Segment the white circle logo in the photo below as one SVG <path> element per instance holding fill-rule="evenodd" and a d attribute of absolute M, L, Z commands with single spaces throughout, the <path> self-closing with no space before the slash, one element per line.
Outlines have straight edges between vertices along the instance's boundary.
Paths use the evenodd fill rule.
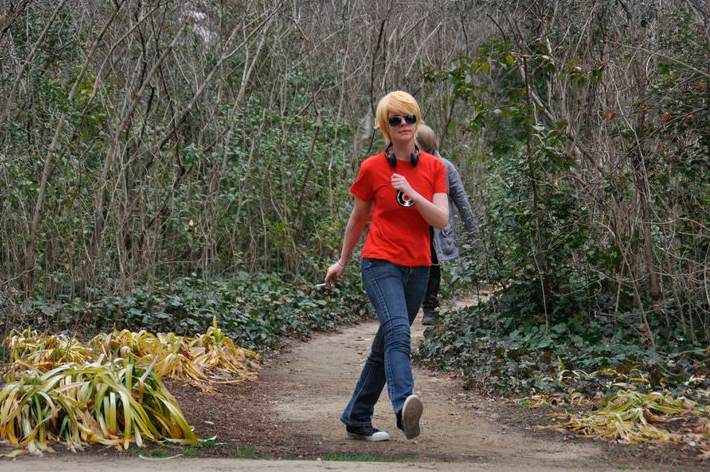
<path fill-rule="evenodd" d="M 414 206 L 414 202 L 409 196 L 405 194 L 402 191 L 398 191 L 396 197 L 397 201 L 399 205 L 405 207 L 409 207 Z"/>

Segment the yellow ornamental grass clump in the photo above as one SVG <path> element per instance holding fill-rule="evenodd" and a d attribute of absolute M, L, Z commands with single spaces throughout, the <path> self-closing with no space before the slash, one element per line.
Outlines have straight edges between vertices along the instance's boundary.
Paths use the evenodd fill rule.
<path fill-rule="evenodd" d="M 226 336 L 218 327 L 215 318 L 213 318 L 213 326 L 209 328 L 205 334 L 196 336 L 190 343 L 190 353 L 196 363 L 212 371 L 223 371 L 241 378 L 250 378 L 254 377 L 258 362 L 262 357 L 252 350 L 236 347 L 231 339 Z M 223 376 L 220 380 L 224 382 L 230 379 Z"/>
<path fill-rule="evenodd" d="M 47 371 L 67 363 L 76 363 L 80 364 L 89 360 L 93 357 L 90 349 L 77 340 L 63 335 L 48 335 L 44 333 L 40 334 L 28 328 L 22 332 L 15 331 L 8 335 L 4 343 L 9 349 L 15 370 L 29 367 L 43 371 Z"/>
<path fill-rule="evenodd" d="M 184 444 L 197 444 L 198 441 L 173 397 L 167 391 L 156 373 L 122 361 L 103 364 L 63 365 L 35 377 L 23 377 L 4 386 L 0 393 L 0 438 L 6 440 L 14 447 L 26 447 L 32 454 L 49 450 L 52 442 L 62 442 L 72 451 L 83 448 L 86 443 L 97 443 L 126 449 L 132 441 L 141 447 L 145 438 L 158 442 L 164 440 Z"/>
<path fill-rule="evenodd" d="M 12 352 L 13 370 L 34 369 L 45 372 L 64 363 L 107 362 L 116 359 L 134 359 L 138 365 L 154 365 L 158 375 L 193 382 L 204 389 L 209 389 L 209 383 L 236 383 L 244 379 L 253 378 L 258 367 L 259 355 L 253 351 L 237 347 L 217 326 L 216 318 L 213 318 L 213 324 L 204 334 L 193 337 L 178 336 L 174 333 L 153 334 L 145 331 L 133 332 L 126 330 L 96 335 L 87 345 L 61 335 L 38 334 L 29 330 L 13 333 L 4 340 Z"/>
<path fill-rule="evenodd" d="M 552 429 L 576 431 L 586 437 L 635 444 L 646 442 L 657 442 L 667 444 L 686 444 L 698 446 L 703 453 L 710 453 L 710 432 L 672 431 L 664 427 L 665 423 L 681 418 L 693 423 L 700 422 L 708 413 L 706 409 L 698 407 L 696 403 L 682 398 L 678 399 L 656 392 L 647 394 L 634 391 L 620 390 L 606 400 L 602 409 L 578 415 L 555 415 L 560 419 L 565 419 L 565 422 L 546 427 Z"/>
<path fill-rule="evenodd" d="M 163 334 L 158 334 L 159 348 L 156 355 L 158 359 L 156 366 L 157 371 L 163 376 L 185 380 L 200 382 L 210 382 L 210 377 L 205 371 L 205 367 L 194 361 L 193 357 L 190 352 L 189 339 L 181 336 L 177 336 L 173 333 Z"/>
<path fill-rule="evenodd" d="M 127 352 L 147 364 L 152 362 L 157 357 L 155 369 L 161 376 L 180 379 L 194 382 L 204 389 L 209 389 L 208 383 L 236 383 L 244 379 L 254 378 L 260 355 L 250 350 L 239 348 L 219 329 L 214 317 L 213 324 L 204 334 L 193 337 L 179 336 L 173 333 L 160 333 L 156 335 L 142 331 L 137 333 L 124 331 L 98 335 L 90 342 L 95 352 L 100 352 L 108 358 L 125 357 Z"/>
<path fill-rule="evenodd" d="M 105 359 L 125 358 L 130 355 L 140 358 L 150 354 L 156 354 L 160 348 L 160 342 L 155 334 L 149 333 L 143 330 L 136 332 L 132 332 L 125 329 L 121 331 L 115 331 L 111 333 L 103 333 L 96 336 L 88 343 L 94 354 L 94 358 L 103 355 Z"/>
<path fill-rule="evenodd" d="M 217 326 L 216 319 L 205 334 L 194 337 L 183 337 L 170 333 L 157 335 L 143 331 L 131 332 L 126 330 L 97 335 L 87 345 L 61 335 L 52 336 L 31 331 L 14 332 L 5 339 L 13 360 L 11 368 L 14 373 L 0 392 L 0 439 L 20 449 L 4 456 L 8 457 L 27 452 L 38 453 L 49 450 L 52 442 L 62 442 L 71 450 L 81 449 L 85 443 L 98 443 L 126 449 L 132 441 L 141 446 L 146 438 L 158 442 L 165 440 L 196 445 L 197 440 L 174 399 L 163 385 L 160 377 L 167 376 L 194 382 L 204 389 L 209 389 L 212 382 L 234 383 L 254 376 L 260 356 L 252 351 L 238 348 Z"/>

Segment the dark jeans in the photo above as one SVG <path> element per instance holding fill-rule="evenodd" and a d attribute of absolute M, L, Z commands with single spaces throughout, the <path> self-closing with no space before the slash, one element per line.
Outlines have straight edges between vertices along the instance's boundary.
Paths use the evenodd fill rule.
<path fill-rule="evenodd" d="M 426 314 L 430 312 L 432 313 L 438 308 L 438 296 L 441 279 L 441 271 L 434 246 L 434 240 L 433 231 L 430 227 L 430 245 L 432 264 L 430 267 L 428 283 L 422 306 L 424 313 Z"/>
<path fill-rule="evenodd" d="M 386 383 L 394 412 L 399 413 L 407 397 L 412 394 L 414 384 L 411 365 L 411 339 L 410 326 L 416 316 L 422 301 L 428 279 L 429 266 L 407 267 L 376 259 L 362 259 L 362 278 L 368 296 L 379 318 L 380 326 L 374 338 L 369 356 L 366 361 L 350 401 L 341 417 L 341 421 L 349 426 L 370 426 L 375 405 Z"/>

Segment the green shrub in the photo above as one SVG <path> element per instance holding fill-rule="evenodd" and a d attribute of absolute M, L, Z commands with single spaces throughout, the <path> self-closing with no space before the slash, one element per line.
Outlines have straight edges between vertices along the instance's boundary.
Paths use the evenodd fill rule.
<path fill-rule="evenodd" d="M 0 311 L 0 320 L 4 326 L 19 329 L 29 326 L 37 330 L 47 330 L 54 333 L 69 332 L 84 337 L 114 329 L 143 330 L 151 332 L 173 332 L 179 335 L 191 335 L 206 331 L 215 316 L 223 332 L 244 348 L 260 351 L 274 348 L 283 336 L 306 338 L 313 332 L 332 330 L 340 324 L 358 321 L 368 314 L 368 303 L 359 285 L 347 280 L 331 292 L 299 284 L 287 283 L 280 276 L 272 274 L 253 275 L 242 273 L 230 279 L 208 281 L 192 276 L 156 284 L 151 290 L 143 286 L 123 295 L 97 294 L 92 301 L 79 299 L 51 302 L 33 300 L 15 307 L 14 311 Z"/>

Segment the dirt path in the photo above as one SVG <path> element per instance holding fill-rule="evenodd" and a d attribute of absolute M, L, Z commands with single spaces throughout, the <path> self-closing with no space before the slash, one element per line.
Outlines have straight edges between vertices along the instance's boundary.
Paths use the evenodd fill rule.
<path fill-rule="evenodd" d="M 462 462 L 484 466 L 485 470 L 574 471 L 615 470 L 608 453 L 600 443 L 563 440 L 565 435 L 519 430 L 505 426 L 495 403 L 461 390 L 460 383 L 442 374 L 415 367 L 415 391 L 423 400 L 426 408 L 421 422 L 422 435 L 409 442 L 396 427 L 389 400 L 385 392 L 377 406 L 373 423 L 377 428 L 391 432 L 392 441 L 372 444 L 345 439 L 344 426 L 337 420 L 348 399 L 368 351 L 372 337 L 377 327 L 376 323 L 368 323 L 343 329 L 337 334 L 320 335 L 306 343 L 293 345 L 282 358 L 287 360 L 273 365 L 262 374 L 261 381 L 269 384 L 271 409 L 278 424 L 294 432 L 309 432 L 305 437 L 301 436 L 302 455 L 307 458 L 319 453 L 365 454 L 416 461 Z M 413 327 L 413 345 L 418 346 L 424 329 L 418 318 Z M 624 463 L 623 470 L 635 469 L 634 464 Z M 664 470 L 645 468 L 637 470 Z"/>

